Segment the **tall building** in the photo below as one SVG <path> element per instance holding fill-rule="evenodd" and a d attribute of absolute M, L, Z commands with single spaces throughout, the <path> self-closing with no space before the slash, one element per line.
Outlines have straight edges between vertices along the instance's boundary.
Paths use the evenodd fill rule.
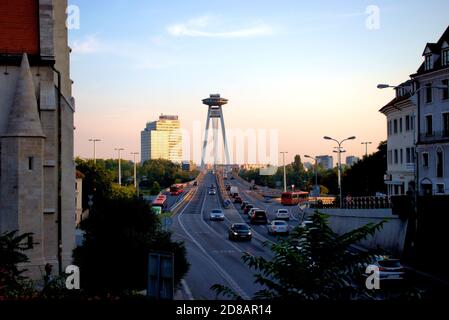
<path fill-rule="evenodd" d="M 414 90 L 412 80 L 403 83 L 395 89 L 397 96 L 380 110 L 387 118 L 387 172 L 385 176 L 385 182 L 389 195 L 402 195 L 409 191 L 413 191 L 415 184 L 415 165 L 416 121 L 416 106 L 412 101 L 410 92 Z"/>
<path fill-rule="evenodd" d="M 325 169 L 328 170 L 333 169 L 334 165 L 333 164 L 333 157 L 328 155 L 323 155 L 322 156 L 318 156 L 316 157 L 317 161 L 317 164 L 321 166 Z"/>
<path fill-rule="evenodd" d="M 346 166 L 350 167 L 352 166 L 360 160 L 358 157 L 354 156 L 347 156 L 346 159 Z"/>
<path fill-rule="evenodd" d="M 410 76 L 414 81 L 417 88 L 423 88 L 419 92 L 417 98 L 418 137 L 417 141 L 418 163 L 417 167 L 418 182 L 420 194 L 449 195 L 449 149 L 449 26 L 440 38 L 436 43 L 429 43 L 425 46 L 423 54 L 424 60 L 416 73 Z"/>
<path fill-rule="evenodd" d="M 147 123 L 146 128 L 141 133 L 141 163 L 151 159 L 166 159 L 176 163 L 181 163 L 182 159 L 182 134 L 179 121 L 178 116 L 165 115 L 161 115 L 157 121 Z"/>
<path fill-rule="evenodd" d="M 17 230 L 20 234 L 33 233 L 29 240 L 30 248 L 26 253 L 31 261 L 24 266 L 28 271 L 28 275 L 35 279 L 41 278 L 46 264 L 51 264 L 56 271 L 71 263 L 75 239 L 75 166 L 73 158 L 74 106 L 71 90 L 72 83 L 69 72 L 70 49 L 67 40 L 66 16 L 67 0 L 16 0 L 0 2 L 0 120 L 0 233 Z"/>

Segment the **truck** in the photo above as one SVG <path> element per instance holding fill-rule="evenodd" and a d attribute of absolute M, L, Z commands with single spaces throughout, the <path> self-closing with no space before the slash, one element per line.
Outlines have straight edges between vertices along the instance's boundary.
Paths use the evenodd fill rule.
<path fill-rule="evenodd" d="M 238 187 L 234 186 L 231 186 L 230 191 L 230 195 L 231 197 L 235 197 L 238 196 L 239 192 Z"/>

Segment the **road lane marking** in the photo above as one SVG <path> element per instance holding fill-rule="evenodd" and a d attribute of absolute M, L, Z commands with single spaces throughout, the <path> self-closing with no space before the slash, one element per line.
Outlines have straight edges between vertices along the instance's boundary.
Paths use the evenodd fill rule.
<path fill-rule="evenodd" d="M 181 227 L 186 234 L 191 240 L 203 253 L 210 261 L 214 265 L 217 270 L 222 276 L 234 289 L 243 299 L 250 299 L 250 297 L 234 280 L 208 253 L 205 249 L 187 230 L 181 218 L 191 202 L 189 202 L 177 216 L 178 222 Z M 196 191 L 195 194 L 196 196 Z"/>

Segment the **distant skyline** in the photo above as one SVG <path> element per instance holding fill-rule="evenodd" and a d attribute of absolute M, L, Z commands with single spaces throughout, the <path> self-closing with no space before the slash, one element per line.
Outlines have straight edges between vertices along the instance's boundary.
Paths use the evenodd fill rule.
<path fill-rule="evenodd" d="M 140 132 L 148 121 L 154 121 L 161 113 L 178 115 L 184 129 L 191 130 L 194 123 L 199 121 L 205 126 L 206 108 L 200 101 L 211 93 L 219 93 L 230 100 L 224 112 L 227 129 L 279 129 L 279 151 L 289 151 L 287 160 L 292 161 L 294 154 L 331 155 L 334 144 L 321 138 L 326 135 L 339 139 L 355 135 L 357 140 L 345 143 L 346 154 L 361 157 L 366 153 L 362 141 L 372 141 L 368 152 L 374 152 L 379 142 L 386 139 L 386 119 L 378 110 L 393 98 L 394 91 L 376 89 L 378 83 L 400 84 L 418 69 L 422 61 L 421 55 L 426 43 L 436 41 L 448 26 L 449 2 L 441 0 L 427 1 L 359 1 L 304 3 L 297 1 L 239 1 L 235 0 L 203 1 L 169 1 L 119 0 L 106 2 L 81 0 L 71 0 L 71 4 L 80 7 L 80 30 L 70 30 L 70 45 L 72 49 L 71 73 L 76 104 L 75 125 L 75 155 L 85 158 L 92 157 L 91 137 L 103 139 L 97 146 L 97 158 L 116 158 L 115 147 L 124 147 L 123 158 L 132 159 L 131 152 L 140 151 Z M 374 4 L 380 11 L 379 29 L 367 29 L 367 7 Z"/>

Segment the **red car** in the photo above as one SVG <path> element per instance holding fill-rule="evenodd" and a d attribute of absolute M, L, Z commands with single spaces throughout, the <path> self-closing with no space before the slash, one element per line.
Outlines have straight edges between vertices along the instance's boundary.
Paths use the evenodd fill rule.
<path fill-rule="evenodd" d="M 238 196 L 234 198 L 234 203 L 239 204 L 241 204 L 243 202 L 241 197 Z"/>
<path fill-rule="evenodd" d="M 175 185 L 170 187 L 170 194 L 173 196 L 177 196 L 183 193 L 185 191 L 180 187 L 182 186 Z"/>

